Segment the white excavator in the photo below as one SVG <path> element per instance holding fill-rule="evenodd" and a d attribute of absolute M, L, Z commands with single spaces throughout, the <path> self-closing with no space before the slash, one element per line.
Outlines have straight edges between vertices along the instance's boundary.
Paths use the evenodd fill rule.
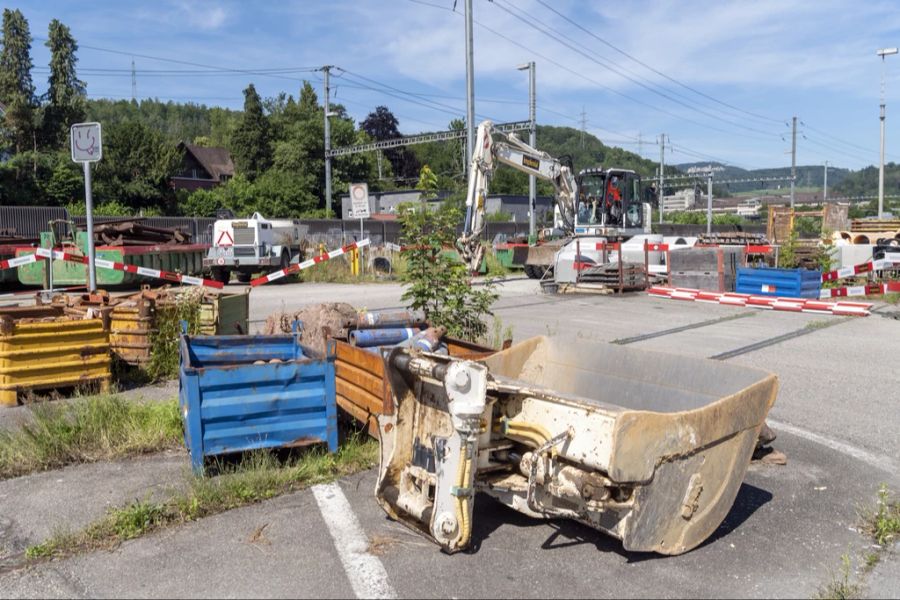
<path fill-rule="evenodd" d="M 532 278 L 541 278 L 551 269 L 556 283 L 574 282 L 580 270 L 617 259 L 617 255 L 606 250 L 606 242 L 632 242 L 633 250 L 622 248 L 624 259 L 644 264 L 643 240 L 649 238 L 650 206 L 642 201 L 640 176 L 631 170 L 608 168 L 584 169 L 576 177 L 569 167 L 547 153 L 532 147 L 512 134 L 504 134 L 494 131 L 492 121 L 484 121 L 478 127 L 467 190 L 465 224 L 456 246 L 460 255 L 473 272 L 477 271 L 483 258 L 484 248 L 481 238 L 485 227 L 485 201 L 495 169 L 502 164 L 551 183 L 555 190 L 555 228 L 559 234 L 558 239 L 530 247 L 526 264 L 526 273 Z M 660 260 L 656 255 L 650 260 Z"/>

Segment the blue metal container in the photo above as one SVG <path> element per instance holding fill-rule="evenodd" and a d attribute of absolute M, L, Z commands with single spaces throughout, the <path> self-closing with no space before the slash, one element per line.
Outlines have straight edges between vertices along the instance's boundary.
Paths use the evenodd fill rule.
<path fill-rule="evenodd" d="M 337 451 L 337 424 L 333 341 L 325 357 L 301 345 L 296 325 L 292 335 L 253 336 L 181 336 L 181 355 L 179 400 L 185 429 L 185 440 L 194 470 L 203 471 L 204 457 L 254 449 L 290 447 L 325 442 L 331 452 Z"/>
<path fill-rule="evenodd" d="M 811 298 L 818 299 L 821 286 L 821 270 L 766 268 L 739 268 L 737 274 L 736 292 L 746 294 L 798 298 Z"/>

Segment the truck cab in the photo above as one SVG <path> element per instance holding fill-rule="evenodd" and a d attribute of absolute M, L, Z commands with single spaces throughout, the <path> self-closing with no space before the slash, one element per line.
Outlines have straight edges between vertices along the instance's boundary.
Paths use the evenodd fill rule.
<path fill-rule="evenodd" d="M 253 273 L 287 268 L 292 262 L 298 262 L 300 258 L 300 221 L 287 219 L 275 220 L 266 219 L 257 212 L 247 219 L 221 219 L 216 221 L 213 227 L 212 245 L 204 261 L 204 267 L 209 269 L 215 279 L 227 283 L 233 271 L 237 274 L 239 281 L 249 280 Z"/>

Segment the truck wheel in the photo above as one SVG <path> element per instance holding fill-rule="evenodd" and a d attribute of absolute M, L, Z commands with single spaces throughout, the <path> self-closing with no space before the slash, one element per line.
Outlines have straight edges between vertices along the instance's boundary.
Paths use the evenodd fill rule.
<path fill-rule="evenodd" d="M 532 279 L 541 279 L 544 275 L 546 268 L 540 265 L 529 265 L 525 264 L 525 272 L 528 277 Z"/>
<path fill-rule="evenodd" d="M 245 284 L 250 282 L 252 277 L 251 273 L 241 272 L 240 271 L 236 273 L 237 282 Z"/>
<path fill-rule="evenodd" d="M 231 274 L 230 270 L 223 268 L 214 268 L 212 271 L 212 275 L 214 280 L 223 284 L 229 284 Z"/>

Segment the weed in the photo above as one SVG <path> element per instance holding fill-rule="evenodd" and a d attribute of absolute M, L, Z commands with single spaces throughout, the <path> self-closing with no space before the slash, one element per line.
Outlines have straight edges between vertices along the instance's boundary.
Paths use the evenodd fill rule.
<path fill-rule="evenodd" d="M 831 326 L 835 324 L 840 321 L 830 320 L 816 320 L 808 322 L 803 329 L 812 330 L 816 330 L 826 328 Z"/>
<path fill-rule="evenodd" d="M 879 553 L 875 552 L 871 552 L 864 555 L 865 564 L 865 568 L 866 572 L 871 571 L 880 561 L 881 557 Z"/>
<path fill-rule="evenodd" d="M 863 511 L 863 521 L 862 530 L 873 538 L 878 545 L 884 547 L 888 546 L 900 538 L 900 501 L 893 498 L 886 485 L 882 484 L 878 490 L 876 503 L 874 509 Z"/>
<path fill-rule="evenodd" d="M 17 430 L 0 432 L 0 479 L 8 478 L 76 463 L 95 462 L 179 446 L 182 438 L 181 418 L 176 400 L 159 403 L 145 403 L 126 400 L 118 396 L 104 395 L 77 399 L 62 403 L 35 404 L 32 408 L 33 420 Z"/>
<path fill-rule="evenodd" d="M 498 316 L 494 315 L 490 331 L 485 334 L 479 341 L 481 343 L 491 348 L 500 349 L 505 341 L 513 339 L 513 329 L 512 325 L 504 327 L 502 319 Z"/>
<path fill-rule="evenodd" d="M 182 320 L 187 322 L 189 335 L 196 335 L 200 333 L 200 309 L 204 290 L 197 288 L 177 294 L 174 302 L 157 305 L 156 328 L 150 334 L 151 356 L 146 370 L 149 377 L 154 380 L 173 379 L 178 376 L 180 353 L 179 343 L 182 330 Z"/>
<path fill-rule="evenodd" d="M 509 269 L 503 265 L 499 258 L 491 248 L 487 248 L 485 254 L 486 271 L 485 275 L 489 277 L 502 277 L 509 274 Z"/>
<path fill-rule="evenodd" d="M 831 581 L 819 588 L 818 592 L 815 598 L 823 600 L 846 600 L 860 598 L 862 591 L 862 586 L 857 582 L 851 580 L 851 560 L 848 552 L 841 556 L 842 565 L 838 574 L 831 572 Z"/>
<path fill-rule="evenodd" d="M 230 465 L 221 461 L 213 467 L 220 474 L 215 477 L 192 476 L 187 491 L 177 493 L 164 503 L 137 501 L 109 511 L 106 516 L 77 533 L 54 534 L 50 539 L 27 550 L 26 557 L 33 560 L 67 556 L 99 548 L 108 548 L 170 525 L 192 521 L 228 510 L 262 501 L 282 494 L 373 467 L 377 461 L 377 443 L 360 435 L 349 437 L 333 455 L 318 448 L 312 449 L 293 459 L 281 463 L 272 452 L 260 451 L 249 453 L 238 463 Z"/>

